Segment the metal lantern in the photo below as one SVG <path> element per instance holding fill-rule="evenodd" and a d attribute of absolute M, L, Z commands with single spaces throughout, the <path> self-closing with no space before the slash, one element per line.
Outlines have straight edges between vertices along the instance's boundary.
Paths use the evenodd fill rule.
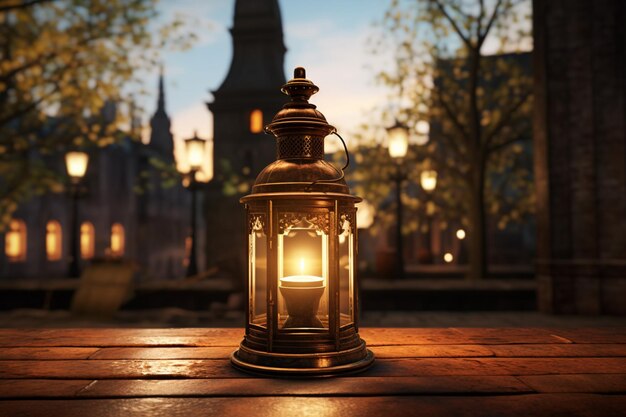
<path fill-rule="evenodd" d="M 320 89 L 305 77 L 305 69 L 300 67 L 294 70 L 294 77 L 280 90 L 292 98 L 278 113 L 264 130 L 277 138 L 277 160 L 266 167 L 258 176 L 250 194 L 241 199 L 247 211 L 248 259 L 249 278 L 246 335 L 239 348 L 231 357 L 233 366 L 252 373 L 303 376 L 327 375 L 360 371 L 372 364 L 374 357 L 358 334 L 356 265 L 357 247 L 356 205 L 361 199 L 350 194 L 342 172 L 324 160 L 324 138 L 336 131 L 308 99 Z"/>

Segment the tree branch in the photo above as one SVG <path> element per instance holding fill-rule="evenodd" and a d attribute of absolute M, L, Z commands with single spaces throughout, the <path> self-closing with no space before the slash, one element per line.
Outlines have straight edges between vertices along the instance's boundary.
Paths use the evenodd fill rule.
<path fill-rule="evenodd" d="M 435 91 L 437 91 L 439 101 L 444 109 L 446 113 L 466 141 L 469 142 L 470 140 L 469 136 L 465 129 L 463 125 L 458 119 L 454 113 L 453 109 L 450 106 L 445 100 L 441 91 L 441 88 L 436 88 Z"/>
<path fill-rule="evenodd" d="M 488 148 L 493 140 L 500 132 L 510 121 L 513 115 L 526 101 L 531 95 L 530 90 L 523 94 L 517 102 L 506 111 L 500 120 L 493 129 L 486 137 L 484 143 L 484 147 Z"/>
<path fill-rule="evenodd" d="M 499 143 L 493 145 L 487 148 L 486 153 L 491 154 L 497 152 L 505 148 L 514 143 L 521 141 L 529 140 L 531 135 L 528 135 L 528 129 L 525 129 L 517 135 L 511 138 Z"/>
<path fill-rule="evenodd" d="M 435 4 L 446 19 L 450 23 L 457 34 L 463 41 L 467 45 L 465 46 L 471 47 L 470 38 L 465 34 L 463 32 L 456 22 L 447 11 L 442 3 L 438 0 L 430 0 Z"/>
<path fill-rule="evenodd" d="M 494 8 L 494 10 L 485 28 L 484 32 L 480 33 L 479 31 L 478 36 L 479 36 L 478 40 L 478 43 L 479 47 L 483 43 L 492 27 L 498 15 L 499 9 L 502 3 L 502 0 L 498 0 Z"/>
<path fill-rule="evenodd" d="M 0 13 L 14 10 L 27 8 L 38 4 L 50 2 L 55 0 L 24 0 L 24 1 L 17 3 L 0 6 Z"/>

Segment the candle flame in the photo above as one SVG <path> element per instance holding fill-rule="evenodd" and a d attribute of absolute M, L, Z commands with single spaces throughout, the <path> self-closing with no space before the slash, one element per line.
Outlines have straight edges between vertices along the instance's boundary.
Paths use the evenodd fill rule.
<path fill-rule="evenodd" d="M 303 274 L 304 274 L 305 267 L 305 263 L 304 258 L 300 258 L 300 264 L 299 262 L 300 269 L 300 273 Z"/>

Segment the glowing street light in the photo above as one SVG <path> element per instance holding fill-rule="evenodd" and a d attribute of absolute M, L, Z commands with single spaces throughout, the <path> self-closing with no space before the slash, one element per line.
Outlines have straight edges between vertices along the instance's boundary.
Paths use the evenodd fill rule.
<path fill-rule="evenodd" d="M 198 271 L 197 262 L 197 230 L 196 216 L 198 182 L 196 178 L 196 174 L 201 168 L 205 158 L 206 140 L 198 137 L 195 131 L 194 136 L 185 140 L 185 146 L 188 163 L 190 167 L 189 176 L 189 188 L 192 194 L 191 209 L 191 237 L 190 235 L 191 244 L 189 254 L 189 259 L 186 276 L 188 277 L 197 275 Z"/>
<path fill-rule="evenodd" d="M 198 171 L 201 167 L 205 160 L 206 140 L 198 137 L 196 132 L 194 132 L 194 136 L 190 138 L 184 140 L 187 158 L 188 163 L 191 171 Z"/>
<path fill-rule="evenodd" d="M 71 192 L 72 196 L 71 225 L 70 250 L 70 256 L 68 272 L 69 277 L 75 278 L 80 276 L 79 253 L 79 242 L 80 238 L 79 231 L 79 205 L 80 183 L 86 173 L 90 156 L 85 152 L 79 151 L 71 151 L 66 153 L 65 158 L 66 169 L 72 183 Z"/>
<path fill-rule="evenodd" d="M 388 139 L 388 148 L 389 154 L 392 158 L 396 159 L 400 159 L 405 157 L 407 153 L 408 149 L 408 144 L 409 132 L 408 128 L 404 125 L 397 121 L 394 125 L 388 128 L 387 127 Z"/>
<path fill-rule="evenodd" d="M 456 232 L 456 236 L 459 240 L 463 240 L 466 236 L 466 233 L 464 229 L 458 229 Z"/>
<path fill-rule="evenodd" d="M 401 197 L 402 189 L 402 182 L 407 178 L 406 174 L 402 170 L 401 161 L 407 155 L 409 131 L 406 126 L 397 121 L 394 125 L 387 129 L 389 142 L 388 147 L 389 155 L 396 160 L 396 171 L 391 179 L 395 182 L 396 190 L 396 278 L 403 278 L 405 273 L 403 247 L 402 227 L 403 209 Z"/>
<path fill-rule="evenodd" d="M 88 164 L 89 158 L 88 154 L 86 152 L 76 151 L 66 152 L 65 158 L 66 168 L 68 174 L 73 182 L 79 182 L 84 176 L 86 172 Z"/>
<path fill-rule="evenodd" d="M 448 252 L 444 254 L 443 258 L 446 263 L 451 263 L 454 259 L 453 255 L 449 252 Z"/>
<path fill-rule="evenodd" d="M 437 182 L 437 172 L 434 170 L 423 170 L 420 175 L 420 183 L 422 188 L 427 192 L 432 192 L 436 188 Z"/>

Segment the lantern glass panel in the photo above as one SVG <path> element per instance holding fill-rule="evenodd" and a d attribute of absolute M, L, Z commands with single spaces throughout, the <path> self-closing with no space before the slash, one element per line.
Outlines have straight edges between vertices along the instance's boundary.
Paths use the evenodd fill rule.
<path fill-rule="evenodd" d="M 266 299 L 267 295 L 267 237 L 263 228 L 262 216 L 251 215 L 251 230 L 249 236 L 249 283 L 250 287 L 249 292 L 250 295 L 249 304 L 250 323 L 265 327 L 267 322 L 267 303 Z"/>
<path fill-rule="evenodd" d="M 340 289 L 339 293 L 340 313 L 340 326 L 351 324 L 354 320 L 354 305 L 353 294 L 354 272 L 353 268 L 354 264 L 354 236 L 351 230 L 353 226 L 347 216 L 341 216 L 340 222 L 341 230 L 338 237 L 339 243 L 339 283 Z"/>
<path fill-rule="evenodd" d="M 278 236 L 278 327 L 282 329 L 305 328 L 328 329 L 328 212 L 322 214 L 300 213 L 282 213 L 280 222 L 281 226 Z"/>

